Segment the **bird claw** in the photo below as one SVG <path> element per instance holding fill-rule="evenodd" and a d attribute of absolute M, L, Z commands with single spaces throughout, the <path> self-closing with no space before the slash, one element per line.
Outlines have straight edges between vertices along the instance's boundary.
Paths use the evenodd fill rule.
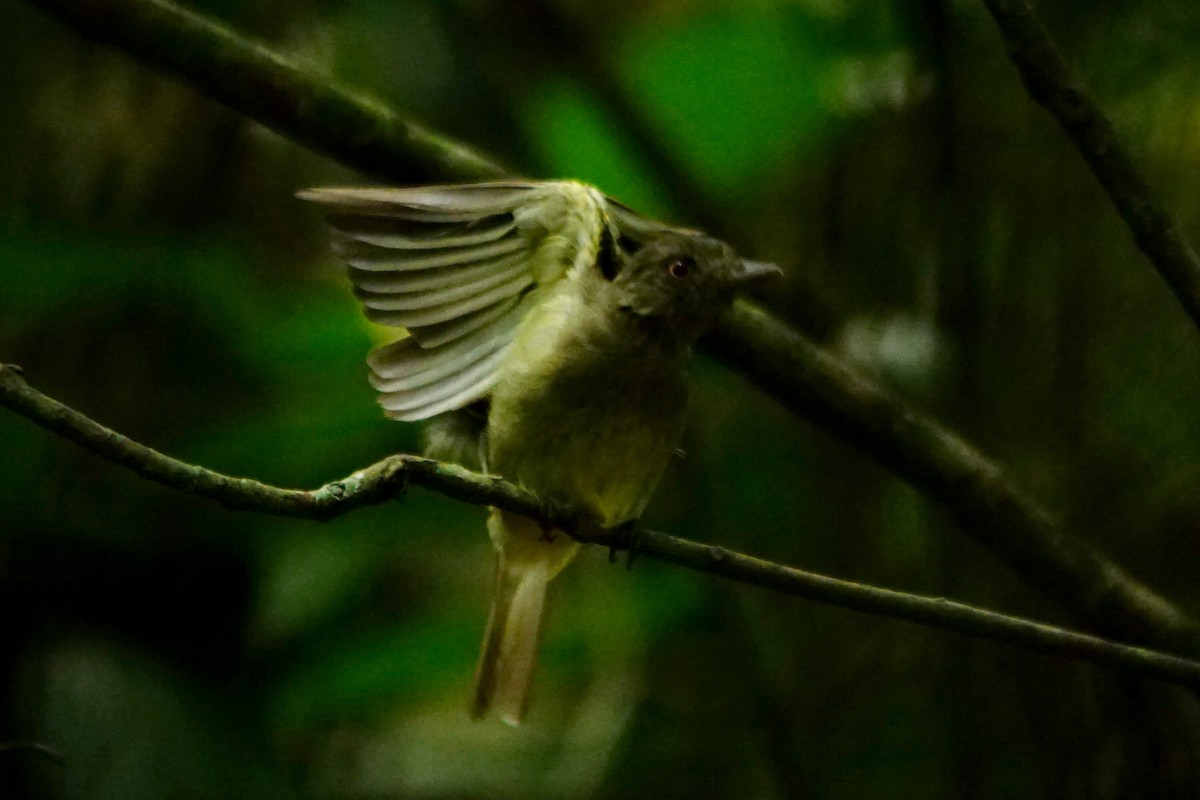
<path fill-rule="evenodd" d="M 624 549 L 627 553 L 626 567 L 627 571 L 632 569 L 636 554 L 640 528 L 636 519 L 619 524 L 609 530 L 609 563 L 615 563 L 618 551 Z"/>
<path fill-rule="evenodd" d="M 543 499 L 547 520 L 560 521 L 570 519 L 573 515 L 573 507 L 553 498 Z M 542 532 L 539 541 L 549 543 L 555 541 L 557 537 L 559 528 L 551 522 L 544 519 L 538 521 Z"/>

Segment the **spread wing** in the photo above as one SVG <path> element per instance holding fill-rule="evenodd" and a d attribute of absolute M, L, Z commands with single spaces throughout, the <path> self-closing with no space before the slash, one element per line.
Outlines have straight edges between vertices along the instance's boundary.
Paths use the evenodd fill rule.
<path fill-rule="evenodd" d="M 613 235 L 604 197 L 597 190 L 576 182 L 506 182 L 392 189 L 372 188 L 311 189 L 298 195 L 325 207 L 334 232 L 333 249 L 347 263 L 351 280 L 370 320 L 407 329 L 411 335 L 373 351 L 368 359 L 374 385 L 389 416 L 412 422 L 468 405 L 488 394 L 519 323 L 540 288 L 552 285 L 570 272 L 594 265 L 604 237 Z M 620 216 L 637 215 L 621 206 Z"/>
<path fill-rule="evenodd" d="M 628 253 L 635 252 L 651 239 L 666 233 L 702 234 L 700 231 L 669 225 L 644 216 L 626 205 L 610 197 L 604 196 L 605 208 L 613 226 L 619 237 L 622 250 Z"/>

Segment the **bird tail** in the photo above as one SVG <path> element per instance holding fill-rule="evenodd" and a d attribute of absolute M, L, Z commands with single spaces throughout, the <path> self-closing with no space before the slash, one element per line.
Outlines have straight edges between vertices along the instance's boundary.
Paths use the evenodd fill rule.
<path fill-rule="evenodd" d="M 493 510 L 489 523 L 489 532 L 499 551 L 496 582 L 491 610 L 477 669 L 475 692 L 471 708 L 472 716 L 477 718 L 491 710 L 509 725 L 519 725 L 524 714 L 537 656 L 548 582 L 572 559 L 579 546 L 564 534 L 546 535 L 534 521 Z"/>

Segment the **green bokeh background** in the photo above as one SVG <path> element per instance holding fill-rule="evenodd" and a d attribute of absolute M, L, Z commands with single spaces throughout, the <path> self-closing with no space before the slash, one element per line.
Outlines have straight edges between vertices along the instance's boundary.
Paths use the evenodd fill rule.
<path fill-rule="evenodd" d="M 28 750 L 0 751 L 0 797 L 124 798 L 1116 798 L 1200 796 L 1200 705 L 1187 693 L 1102 670 L 775 596 L 642 560 L 630 572 L 591 551 L 556 584 L 530 719 L 521 730 L 467 720 L 466 703 L 492 575 L 481 510 L 414 489 L 404 501 L 319 524 L 234 513 L 142 481 L 6 413 L 0 420 L 0 741 L 43 743 L 64 755 L 63 766 Z M 192 4 L 528 174 L 586 179 L 634 206 L 678 223 L 707 222 L 747 254 L 781 263 L 789 277 L 759 298 L 784 317 L 979 445 L 1116 560 L 1195 614 L 1200 612 L 1200 337 L 1140 255 L 1085 167 L 1047 116 L 1028 101 L 979 2 L 808 0 L 510 3 L 493 0 L 216 0 Z M 131 437 L 184 460 L 282 485 L 314 487 L 391 453 L 420 448 L 416 427 L 383 420 L 365 378 L 364 353 L 391 335 L 363 319 L 331 256 L 317 215 L 291 196 L 305 186 L 371 181 L 252 124 L 124 56 L 86 42 L 15 0 L 0 0 L 0 48 L 8 63 L 0 89 L 0 362 L 21 364 L 33 385 Z M 655 527 L 831 574 L 1071 624 L 1057 605 L 972 542 L 917 492 L 700 355 L 688 434 L 647 515 Z M 1200 231 L 1200 6 L 1179 0 L 1040 3 L 1049 26 L 1194 239 Z"/>

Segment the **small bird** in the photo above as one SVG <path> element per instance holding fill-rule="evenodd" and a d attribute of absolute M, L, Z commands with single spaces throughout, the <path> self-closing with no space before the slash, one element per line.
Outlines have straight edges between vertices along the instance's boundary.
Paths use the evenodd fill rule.
<path fill-rule="evenodd" d="M 405 188 L 323 188 L 297 195 L 325 207 L 333 232 L 333 249 L 347 264 L 355 292 L 371 321 L 407 329 L 408 335 L 369 354 L 371 380 L 389 417 L 406 421 L 431 419 L 429 455 L 457 460 L 520 485 L 548 503 L 581 510 L 609 529 L 638 519 L 678 445 L 687 405 L 685 367 L 692 345 L 744 284 L 781 273 L 777 266 L 741 259 L 729 245 L 700 233 L 654 222 L 582 182 L 510 182 Z M 477 669 L 472 714 L 477 717 L 491 710 L 509 724 L 518 725 L 525 711 L 537 650 L 548 582 L 574 558 L 580 546 L 568 536 L 527 518 L 492 508 L 486 527 L 498 556 L 493 602 Z"/>

